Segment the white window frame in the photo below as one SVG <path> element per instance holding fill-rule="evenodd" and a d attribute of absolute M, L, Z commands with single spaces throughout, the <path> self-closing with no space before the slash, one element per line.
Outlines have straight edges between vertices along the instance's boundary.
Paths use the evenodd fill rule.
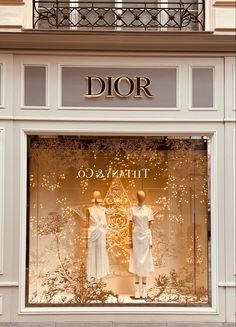
<path fill-rule="evenodd" d="M 19 278 L 20 282 L 19 293 L 19 314 L 78 314 L 134 314 L 138 315 L 149 314 L 158 315 L 163 314 L 180 315 L 219 315 L 218 275 L 218 223 L 218 180 L 217 165 L 218 131 L 209 129 L 190 129 L 178 127 L 174 129 L 169 130 L 164 127 L 151 129 L 144 123 L 140 131 L 136 126 L 136 129 L 132 128 L 128 133 L 126 128 L 120 128 L 119 123 L 115 130 L 104 127 L 104 123 L 97 123 L 97 128 L 82 128 L 78 129 L 54 128 L 22 128 L 20 131 L 20 165 L 21 169 L 20 174 L 20 235 L 19 258 Z M 25 307 L 26 271 L 26 254 L 27 212 L 26 208 L 27 198 L 27 135 L 45 135 L 43 134 L 60 135 L 64 134 L 67 135 L 131 135 L 188 135 L 202 135 L 211 137 L 211 159 L 210 163 L 211 167 L 211 183 L 210 187 L 211 201 L 211 293 L 212 305 L 209 307 L 165 307 L 151 307 L 143 306 L 133 307 L 129 306 L 105 307 L 93 307 L 89 306 L 83 307 L 44 307 L 40 306 L 36 307 Z"/>
<path fill-rule="evenodd" d="M 5 129 L 2 127 L 0 127 L 0 275 L 3 275 L 4 271 L 3 261 L 4 247 L 4 215 L 5 211 L 4 209 L 5 195 L 4 197 L 5 191 Z"/>
<path fill-rule="evenodd" d="M 233 190 L 232 194 L 233 206 L 233 240 L 234 248 L 233 250 L 234 256 L 233 273 L 235 277 L 236 275 L 236 204 L 235 200 L 236 196 L 236 129 L 233 129 L 233 141 L 232 143 L 233 147 L 232 151 L 233 155 Z"/>

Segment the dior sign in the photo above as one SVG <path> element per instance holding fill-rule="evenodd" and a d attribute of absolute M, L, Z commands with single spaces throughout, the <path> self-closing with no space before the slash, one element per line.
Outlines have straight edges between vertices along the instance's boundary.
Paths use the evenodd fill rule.
<path fill-rule="evenodd" d="M 152 98 L 153 96 L 149 89 L 151 82 L 148 77 L 144 77 L 138 76 L 133 78 L 126 76 L 119 76 L 115 78 L 110 76 L 105 77 L 95 76 L 86 76 L 87 88 L 87 92 L 84 96 L 87 98 L 95 98 L 103 96 L 106 98 L 111 98 L 115 97 L 126 98 L 130 97 L 139 98 Z"/>
<path fill-rule="evenodd" d="M 95 109 L 110 110 L 128 109 L 131 108 L 137 110 L 144 110 L 150 108 L 153 110 L 168 108 L 178 108 L 177 95 L 181 93 L 179 87 L 180 85 L 177 67 L 151 67 L 147 68 L 139 67 L 122 67 L 118 68 L 108 67 L 86 67 L 66 66 L 62 67 L 61 82 L 61 107 L 66 108 L 97 110 Z"/>

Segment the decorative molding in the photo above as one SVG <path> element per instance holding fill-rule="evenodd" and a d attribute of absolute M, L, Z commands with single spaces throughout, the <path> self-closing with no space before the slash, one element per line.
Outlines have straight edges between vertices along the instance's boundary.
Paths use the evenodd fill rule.
<path fill-rule="evenodd" d="M 89 51 L 78 51 L 68 50 L 44 50 L 40 51 L 36 49 L 37 50 L 26 50 L 23 52 L 25 56 L 32 55 L 40 56 L 45 55 L 53 56 L 51 55 L 62 56 L 72 56 L 79 55 L 80 57 L 87 58 L 96 55 L 97 58 L 102 58 L 100 57 L 108 56 L 111 58 L 115 56 L 124 56 L 123 52 L 118 50 L 116 52 L 112 51 L 107 51 L 103 53 L 102 52 L 92 53 L 88 50 Z M 209 58 L 213 58 L 213 60 L 217 58 L 227 57 L 231 57 L 235 54 L 222 51 L 220 52 L 198 52 L 190 51 L 181 52 L 181 58 L 199 58 L 203 59 Z M 167 58 L 168 57 L 173 59 L 177 57 L 180 58 L 180 52 L 171 51 L 162 51 L 158 52 L 155 52 L 155 59 L 163 58 Z M 154 58 L 153 51 L 146 51 L 145 53 L 140 51 L 133 51 L 127 54 L 130 56 L 131 54 L 133 58 L 141 58 L 145 56 L 145 59 Z M 14 49 L 14 55 L 18 55 L 22 53 L 21 49 Z M 0 31 L 0 37 L 3 32 Z M 5 53 L 9 53 L 8 51 L 4 51 Z M 14 31 L 10 33 L 15 33 Z M 149 62 L 147 60 L 147 65 Z M 93 67 L 97 67 L 96 65 Z"/>
<path fill-rule="evenodd" d="M 225 123 L 223 122 L 236 123 L 236 118 L 199 118 L 201 119 L 195 118 L 174 118 L 176 119 L 170 118 L 141 118 L 104 118 L 106 117 L 98 118 L 91 118 L 71 117 L 67 117 L 63 116 L 59 117 L 47 117 L 43 116 L 39 117 L 27 116 L 0 116 L 1 121 L 35 121 L 62 122 L 60 121 L 67 122 L 129 122 L 149 122 L 166 123 L 164 122 L 173 123 L 179 123 L 183 122 L 194 123 Z"/>
<path fill-rule="evenodd" d="M 215 28 L 215 31 L 218 32 L 236 32 L 236 28 Z"/>
<path fill-rule="evenodd" d="M 0 294 L 0 315 L 4 314 L 3 313 L 3 296 L 4 295 Z"/>
<path fill-rule="evenodd" d="M 0 127 L 0 275 L 3 274 L 3 256 L 4 250 L 4 218 L 4 188 L 5 184 L 4 182 L 5 168 L 4 164 L 5 156 L 5 129 Z"/>
<path fill-rule="evenodd" d="M 236 282 L 219 282 L 219 285 L 217 286 L 222 287 L 234 287 L 232 288 L 236 287 Z"/>
<path fill-rule="evenodd" d="M 233 108 L 232 108 L 234 112 L 236 109 L 236 88 L 235 90 L 236 86 L 236 62 L 235 60 L 232 66 L 233 72 L 232 76 L 233 74 L 232 89 L 232 95 L 233 97 L 232 102 Z"/>
<path fill-rule="evenodd" d="M 235 8 L 236 6 L 236 2 L 234 0 L 232 1 L 218 1 L 216 0 L 214 4 L 215 7 L 228 7 L 232 8 L 231 7 Z"/>
<path fill-rule="evenodd" d="M 87 51 L 95 51 L 104 53 L 105 51 L 134 52 L 138 51 L 143 53 L 148 52 L 171 52 L 175 51 L 179 53 L 188 52 L 204 53 L 209 52 L 224 52 L 235 53 L 235 39 L 234 35 L 216 35 L 211 32 L 144 32 L 112 31 L 80 31 L 38 30 L 24 30 L 20 33 L 16 32 L 0 32 L 0 49 L 11 50 L 9 49 L 20 50 L 38 50 L 43 51 L 48 50 Z"/>
<path fill-rule="evenodd" d="M 228 56 L 230 57 L 225 57 L 225 79 L 224 83 L 225 103 L 225 114 L 223 115 L 229 119 L 234 122 L 236 122 L 236 93 L 235 89 L 236 85 L 236 65 L 235 56 Z"/>
<path fill-rule="evenodd" d="M 25 276 L 26 258 L 26 241 L 27 233 L 26 229 L 27 225 L 27 207 L 26 209 L 27 201 L 27 134 L 22 128 L 20 136 L 20 216 L 20 240 L 18 258 L 19 256 L 19 282 L 20 284 L 19 299 L 18 303 L 19 307 L 19 312 L 21 312 L 23 307 L 25 309 L 25 284 L 26 280 Z"/>
<path fill-rule="evenodd" d="M 233 189 L 232 193 L 233 213 L 233 244 L 234 250 L 233 248 L 234 258 L 234 264 L 233 268 L 234 270 L 233 272 L 236 277 L 236 205 L 235 201 L 236 193 L 236 165 L 235 167 L 236 163 L 236 129 L 233 129 L 233 139 L 232 143 L 233 147 L 232 152 L 233 150 L 233 173 L 232 171 L 233 179 Z"/>
<path fill-rule="evenodd" d="M 218 200 L 219 202 L 218 195 L 219 191 L 218 190 L 219 179 L 218 172 L 218 152 L 219 150 L 218 133 L 216 130 L 211 130 L 211 143 L 210 166 L 210 179 L 211 183 L 210 187 L 211 205 L 211 255 L 211 283 L 212 303 L 212 307 L 216 309 L 217 312 L 219 312 L 219 294 L 217 286 L 218 282 L 218 278 L 219 270 L 218 268 L 219 264 L 218 260 L 219 230 L 219 215 Z"/>
<path fill-rule="evenodd" d="M 15 281 L 13 282 L 5 281 L 7 282 L 2 281 L 2 283 L 0 280 L 0 288 L 3 287 L 18 287 L 19 285 L 19 283 Z"/>
<path fill-rule="evenodd" d="M 2 5 L 6 6 L 7 5 L 23 5 L 25 4 L 23 0 L 3 0 L 1 1 L 0 2 L 0 6 Z"/>
<path fill-rule="evenodd" d="M 22 27 L 22 25 L 9 25 L 5 24 L 7 25 L 0 25 L 0 28 L 11 28 L 14 29 L 12 28 L 17 29 L 21 29 Z"/>

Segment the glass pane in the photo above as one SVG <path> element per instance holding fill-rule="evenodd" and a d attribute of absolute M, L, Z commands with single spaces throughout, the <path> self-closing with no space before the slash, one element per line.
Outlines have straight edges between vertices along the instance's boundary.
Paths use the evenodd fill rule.
<path fill-rule="evenodd" d="M 62 67 L 62 87 L 61 91 L 62 97 L 62 106 L 72 107 L 74 106 L 78 107 L 80 103 L 81 95 L 80 91 L 81 89 L 80 71 L 80 67 Z"/>
<path fill-rule="evenodd" d="M 156 69 L 156 85 L 158 85 L 157 95 L 158 97 L 158 107 L 167 107 L 172 108 L 177 107 L 177 72 L 176 68 L 160 68 Z"/>
<path fill-rule="evenodd" d="M 149 137 L 50 136 L 30 136 L 28 142 L 29 167 L 28 178 L 28 227 L 27 282 L 26 303 L 37 305 L 109 305 L 185 305 L 210 305 L 209 272 L 210 227 L 209 168 L 210 140 L 206 137 L 169 137 L 165 136 Z M 147 277 L 147 287 L 143 287 L 140 294 L 143 298 L 138 298 L 135 274 Z"/>
<path fill-rule="evenodd" d="M 25 66 L 24 69 L 24 105 L 27 106 L 46 106 L 46 67 L 44 66 Z"/>
<path fill-rule="evenodd" d="M 211 109 L 214 105 L 214 73 L 213 68 L 193 68 L 192 71 L 192 107 L 195 108 L 205 108 L 210 107 Z"/>

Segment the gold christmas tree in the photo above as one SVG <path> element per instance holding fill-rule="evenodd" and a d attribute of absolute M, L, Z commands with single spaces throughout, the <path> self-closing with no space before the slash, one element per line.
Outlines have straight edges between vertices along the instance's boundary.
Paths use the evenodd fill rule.
<path fill-rule="evenodd" d="M 126 264 L 129 260 L 129 233 L 128 212 L 130 205 L 130 201 L 127 193 L 120 179 L 114 178 L 109 188 L 105 197 L 104 202 L 108 210 L 108 224 L 109 228 L 108 247 L 109 252 L 113 254 L 120 264 Z"/>

